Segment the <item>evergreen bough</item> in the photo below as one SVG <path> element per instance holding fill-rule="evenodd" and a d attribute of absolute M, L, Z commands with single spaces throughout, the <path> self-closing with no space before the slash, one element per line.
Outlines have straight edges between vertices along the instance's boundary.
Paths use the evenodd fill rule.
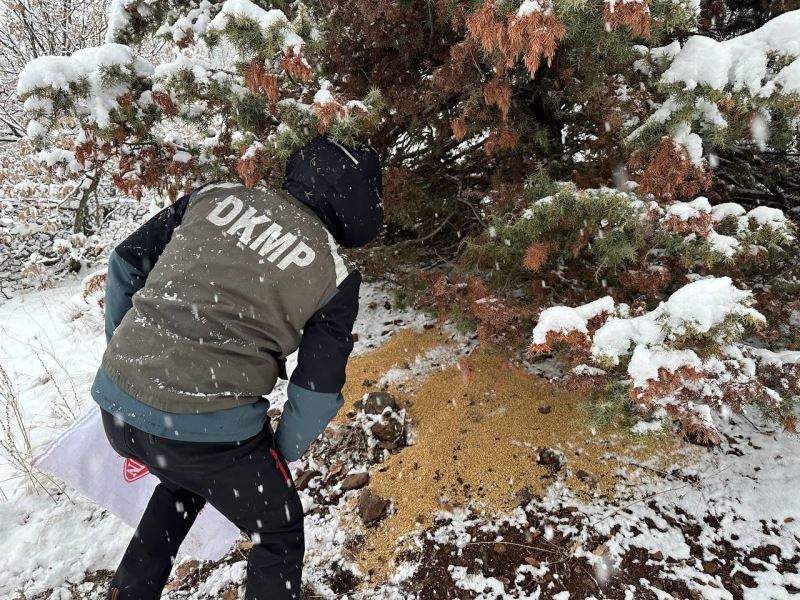
<path fill-rule="evenodd" d="M 323 47 L 318 16 L 305 4 L 240 0 L 188 1 L 116 0 L 112 3 L 107 45 L 82 50 L 68 57 L 42 57 L 31 62 L 20 75 L 18 93 L 32 119 L 27 133 L 39 149 L 42 162 L 61 176 L 81 179 L 79 186 L 109 174 L 120 189 L 137 197 L 150 189 L 173 198 L 202 182 L 213 180 L 240 180 L 250 187 L 264 181 L 278 184 L 284 161 L 313 136 L 325 132 L 341 143 L 353 145 L 379 122 L 383 100 L 378 90 L 370 90 L 364 98 L 345 100 L 320 73 L 316 63 Z M 137 49 L 157 38 L 172 48 L 172 58 L 161 51 L 152 63 L 142 58 Z"/>

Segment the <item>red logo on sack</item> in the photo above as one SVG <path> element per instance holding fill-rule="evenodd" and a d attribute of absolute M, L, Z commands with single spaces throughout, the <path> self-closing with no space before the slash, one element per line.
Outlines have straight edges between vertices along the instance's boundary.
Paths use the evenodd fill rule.
<path fill-rule="evenodd" d="M 126 482 L 131 483 L 143 477 L 149 473 L 148 467 L 130 458 L 126 458 L 123 467 L 123 476 Z"/>

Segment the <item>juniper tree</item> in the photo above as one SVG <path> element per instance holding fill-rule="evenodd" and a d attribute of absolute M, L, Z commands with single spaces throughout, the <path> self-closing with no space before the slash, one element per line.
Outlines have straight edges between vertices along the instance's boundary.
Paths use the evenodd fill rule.
<path fill-rule="evenodd" d="M 776 2 L 750 23 L 749 32 L 764 24 L 752 63 L 769 63 L 749 74 L 757 84 L 741 89 L 734 66 L 727 67 L 696 49 L 704 44 L 719 56 L 736 54 L 726 39 L 742 34 L 743 16 L 757 10 L 745 2 L 695 3 L 678 0 L 542 0 L 420 1 L 315 0 L 315 6 L 327 12 L 325 68 L 333 81 L 352 94 L 363 93 L 370 84 L 379 85 L 391 110 L 375 138 L 393 153 L 387 184 L 387 209 L 403 225 L 429 226 L 452 214 L 447 231 L 460 230 L 474 213 L 462 210 L 464 202 L 473 204 L 505 185 L 518 186 L 542 163 L 554 178 L 572 180 L 581 187 L 611 184 L 616 172 L 627 166 L 630 176 L 662 200 L 690 199 L 703 192 L 717 199 L 723 192 L 713 186 L 713 176 L 729 149 L 743 147 L 756 153 L 793 151 L 797 142 L 797 91 L 790 75 L 797 67 L 798 52 L 789 35 L 796 30 L 797 12 L 784 13 L 793 3 Z M 679 67 L 694 60 L 716 83 L 693 86 Z M 746 190 L 734 190 L 730 199 L 748 201 Z"/>
<path fill-rule="evenodd" d="M 31 61 L 19 76 L 18 92 L 31 118 L 27 135 L 41 148 L 40 159 L 60 176 L 78 179 L 85 203 L 103 175 L 109 175 L 120 189 L 139 198 L 147 190 L 155 190 L 172 198 L 205 180 L 240 180 L 250 187 L 264 181 L 275 183 L 282 172 L 282 162 L 312 136 L 325 131 L 338 141 L 350 144 L 373 125 L 381 112 L 381 94 L 371 89 L 361 98 L 343 99 L 317 69 L 318 55 L 323 49 L 318 20 L 312 11 L 302 3 L 285 3 L 284 9 L 270 7 L 271 3 L 245 0 L 189 1 L 116 0 L 112 3 L 106 45 L 76 51 L 69 56 L 44 56 Z M 152 39 L 161 39 L 167 48 L 153 64 L 141 57 L 136 48 Z"/>

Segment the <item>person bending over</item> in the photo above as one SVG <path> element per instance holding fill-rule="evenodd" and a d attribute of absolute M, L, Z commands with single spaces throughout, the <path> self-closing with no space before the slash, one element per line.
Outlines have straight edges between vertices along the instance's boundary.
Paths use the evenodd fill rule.
<path fill-rule="evenodd" d="M 203 186 L 157 214 L 115 248 L 109 259 L 105 309 L 107 346 L 91 392 L 101 409 L 106 434 L 116 453 L 143 463 L 160 480 L 109 586 L 108 597 L 113 600 L 158 600 L 179 547 L 206 501 L 245 532 L 253 542 L 247 561 L 246 600 L 299 600 L 304 547 L 302 507 L 286 464 L 299 458 L 342 406 L 346 364 L 353 346 L 352 327 L 357 315 L 361 275 L 338 251 L 367 244 L 378 234 L 383 222 L 381 165 L 376 152 L 368 146 L 345 147 L 326 136 L 317 136 L 289 158 L 281 191 L 222 182 Z M 267 412 L 267 396 L 285 372 L 286 357 L 297 350 L 299 359 L 288 383 L 286 404 L 274 435 Z"/>

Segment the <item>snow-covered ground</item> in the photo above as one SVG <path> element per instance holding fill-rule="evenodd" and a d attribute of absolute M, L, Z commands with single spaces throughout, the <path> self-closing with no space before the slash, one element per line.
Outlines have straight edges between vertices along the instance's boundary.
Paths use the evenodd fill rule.
<path fill-rule="evenodd" d="M 622 491 L 616 504 L 600 496 L 591 501 L 580 500 L 558 479 L 543 499 L 534 499 L 511 515 L 474 516 L 468 512 L 442 513 L 433 529 L 419 533 L 418 556 L 386 583 L 356 597 L 395 598 L 427 597 L 418 591 L 428 576 L 435 587 L 443 576 L 457 597 L 493 598 L 672 598 L 667 581 L 693 592 L 691 598 L 774 600 L 793 597 L 800 589 L 800 437 L 766 428 L 756 421 L 737 416 L 719 426 L 725 440 L 719 450 L 686 449 L 693 462 L 666 472 L 640 464 L 618 464 L 638 485 Z M 49 598 L 101 598 L 99 588 L 88 581 L 71 597 L 68 586 L 84 581 L 85 573 L 114 568 L 132 531 L 111 515 L 67 489 L 59 493 L 57 485 L 41 480 L 50 495 L 13 467 L 5 450 L 0 457 L 0 598 L 31 598 L 47 590 Z M 0 362 L 13 387 L 34 455 L 92 403 L 88 391 L 104 347 L 101 314 L 80 295 L 80 286 L 74 281 L 54 289 L 24 293 L 0 306 Z M 346 561 L 347 518 L 342 501 L 307 518 L 307 538 L 315 543 L 307 558 L 307 581 L 312 584 Z M 356 353 L 365 353 L 392 335 L 397 318 L 406 326 L 419 326 L 427 319 L 416 312 L 391 310 L 387 290 L 370 283 L 363 290 Z M 485 543 L 505 543 L 522 533 L 529 556 L 510 571 L 514 577 L 486 576 L 484 558 L 471 558 L 470 549 Z M 192 590 L 191 598 L 217 598 L 230 583 L 242 582 L 244 564 L 240 557 L 211 568 Z M 422 378 L 451 359 L 440 348 L 405 366 L 411 377 Z M 590 565 L 594 584 L 578 591 L 562 564 Z M 730 591 L 727 586 L 732 576 L 742 577 L 744 593 Z M 431 551 L 451 547 L 453 556 L 442 565 L 442 556 Z M 301 493 L 306 507 L 315 504 L 309 492 Z M 403 379 L 403 372 L 389 371 L 386 379 Z M 279 387 L 273 395 L 279 405 L 284 391 Z M 167 592 L 167 597 L 186 597 L 186 592 Z"/>
<path fill-rule="evenodd" d="M 105 344 L 100 314 L 82 300 L 79 285 L 73 283 L 59 288 L 22 294 L 0 306 L 0 363 L 11 381 L 33 451 L 40 450 L 92 402 L 88 392 Z M 12 597 L 17 590 L 29 593 L 61 585 L 66 581 L 80 581 L 87 569 L 112 568 L 127 544 L 129 529 L 94 505 L 69 492 L 53 497 L 49 496 L 37 485 L 36 491 L 31 490 L 31 481 L 13 468 L 5 452 L 0 457 L 0 484 L 4 500 L 0 505 L 0 537 L 3 549 L 0 553 L 0 597 Z M 21 431 L 15 427 L 11 435 L 21 444 Z M 50 491 L 55 486 L 43 482 Z"/>
<path fill-rule="evenodd" d="M 80 414 L 93 404 L 89 390 L 105 346 L 102 316 L 98 309 L 83 299 L 80 284 L 74 280 L 54 289 L 26 292 L 0 305 L 0 365 L 7 375 L 13 389 L 33 455 L 41 451 Z M 115 567 L 130 537 L 131 530 L 114 517 L 68 489 L 58 494 L 59 486 L 38 472 L 33 475 L 40 485 L 16 469 L 7 451 L 0 449 L 0 598 L 14 597 L 18 591 L 29 596 L 71 582 L 81 581 L 85 572 Z M 388 291 L 379 286 L 366 284 L 362 290 L 360 317 L 355 329 L 359 334 L 353 354 L 362 353 L 384 341 L 394 330 L 384 322 L 402 318 L 406 326 L 422 323 L 423 315 L 388 309 Z M 2 438 L 9 432 L 24 456 L 26 452 L 23 431 L 3 414 Z M 280 381 L 271 397 L 280 406 L 285 398 L 285 382 Z M 297 364 L 293 355 L 286 366 L 290 373 Z"/>

